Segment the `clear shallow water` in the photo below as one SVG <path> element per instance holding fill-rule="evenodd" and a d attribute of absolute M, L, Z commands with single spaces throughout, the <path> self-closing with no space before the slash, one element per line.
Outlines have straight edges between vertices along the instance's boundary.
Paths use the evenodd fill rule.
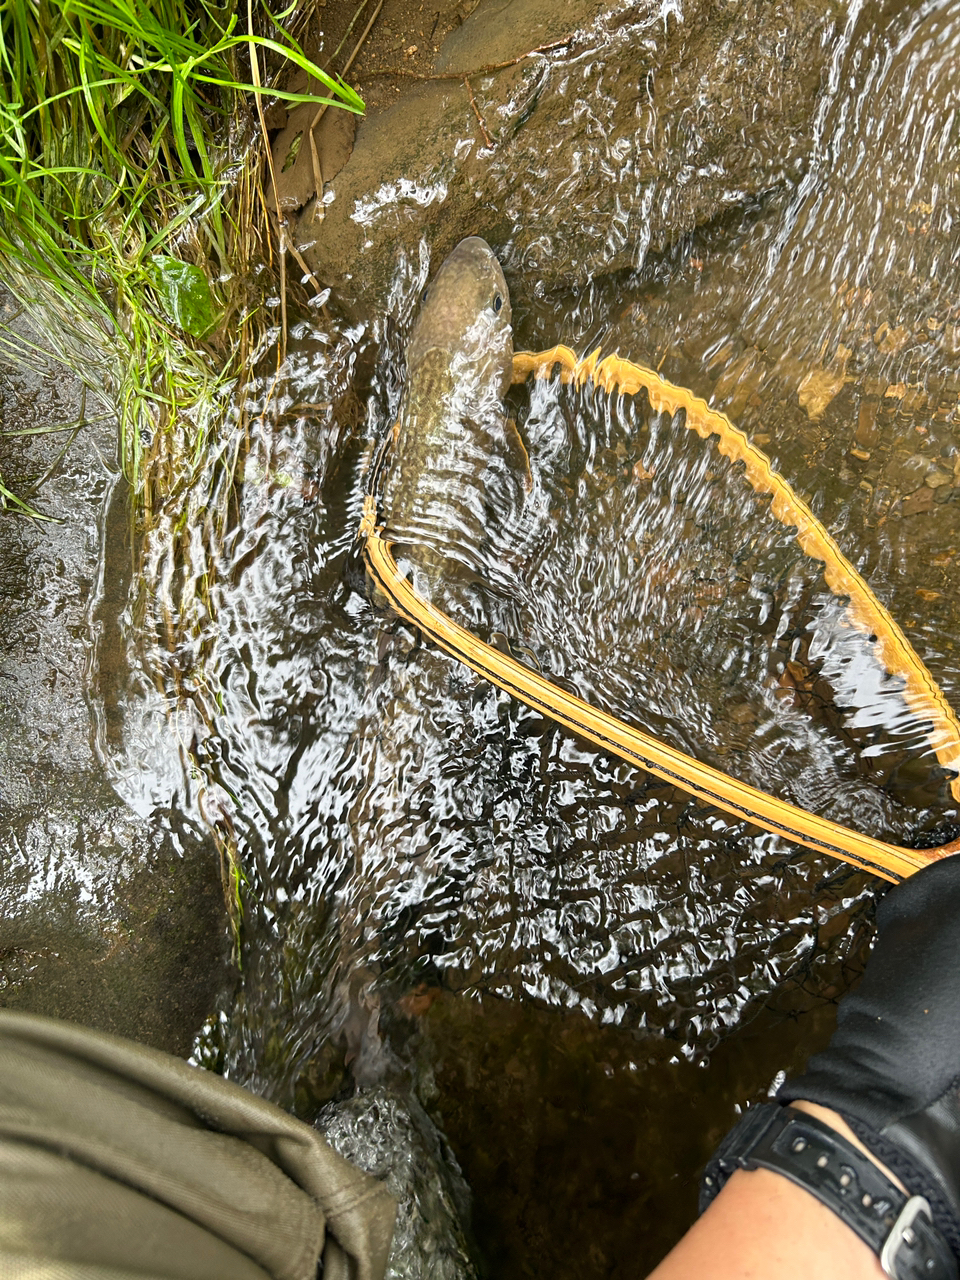
<path fill-rule="evenodd" d="M 355 544 L 370 454 L 397 415 L 402 343 L 426 270 L 414 257 L 400 264 L 389 311 L 357 324 L 304 316 L 279 375 L 265 356 L 263 381 L 237 398 L 233 462 L 212 468 L 141 548 L 148 587 L 123 619 L 127 667 L 100 679 L 100 748 L 121 794 L 143 812 L 170 804 L 209 821 L 242 870 L 239 978 L 197 1045 L 197 1056 L 308 1116 L 354 1081 L 402 1088 L 437 1077 L 434 1111 L 460 1133 L 483 1189 L 482 1131 L 464 1098 L 485 1037 L 507 1034 L 493 1012 L 467 1037 L 474 997 L 517 1012 L 510 1036 L 549 1039 L 536 1020 L 549 1014 L 585 1058 L 601 1058 L 601 1036 L 619 1036 L 613 1079 L 629 1073 L 631 1106 L 648 1099 L 641 1132 L 650 1148 L 669 1152 L 681 1120 L 651 1104 L 691 1089 L 692 1071 L 714 1082 L 715 1109 L 694 1114 L 681 1144 L 683 1184 L 739 1103 L 802 1052 L 784 1020 L 833 1000 L 849 981 L 864 943 L 875 882 L 743 827 L 571 739 L 396 626 L 369 602 Z M 849 5 L 836 40 L 805 177 L 743 204 L 632 273 L 597 279 L 577 295 L 540 297 L 535 273 L 508 243 L 502 249 L 519 319 L 517 345 L 618 349 L 727 409 L 809 501 L 909 634 L 955 707 L 960 705 L 955 574 L 960 537 L 954 437 L 959 387 L 951 154 L 957 102 L 951 76 L 960 19 L 944 4 L 897 10 Z M 439 602 L 486 637 L 498 632 L 555 678 L 719 768 L 893 841 L 956 815 L 916 721 L 825 589 L 819 572 L 711 445 L 645 405 L 543 383 L 514 396 L 534 478 L 487 527 L 468 472 L 463 526 L 436 529 L 435 546 L 470 568 L 445 584 Z M 668 1157 L 644 1171 L 634 1202 L 655 1205 Z M 539 172 L 545 219 L 558 187 L 547 156 Z M 468 1058 L 454 1071 L 448 1046 L 461 1034 Z M 509 1236 L 504 1206 L 479 1218 Z M 726 1053 L 727 1084 L 709 1073 Z M 229 504 L 215 500 L 232 473 Z M 658 1235 L 643 1266 L 667 1246 Z M 533 1104 L 509 1095 L 517 1116 Z"/>

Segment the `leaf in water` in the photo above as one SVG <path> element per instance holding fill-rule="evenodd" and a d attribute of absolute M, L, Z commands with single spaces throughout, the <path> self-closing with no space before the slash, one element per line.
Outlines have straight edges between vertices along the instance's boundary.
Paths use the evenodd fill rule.
<path fill-rule="evenodd" d="M 195 338 L 204 338 L 217 326 L 220 316 L 204 272 L 197 266 L 167 255 L 154 255 L 151 260 L 150 279 L 162 308 L 170 320 L 186 333 Z"/>
<path fill-rule="evenodd" d="M 298 133 L 294 139 L 281 168 L 282 173 L 287 172 L 295 162 L 298 156 L 303 137 L 303 133 Z"/>

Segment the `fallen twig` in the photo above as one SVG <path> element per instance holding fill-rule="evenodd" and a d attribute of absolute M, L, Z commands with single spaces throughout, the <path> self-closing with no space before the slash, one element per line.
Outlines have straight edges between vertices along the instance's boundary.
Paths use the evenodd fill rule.
<path fill-rule="evenodd" d="M 353 51 L 339 74 L 341 78 L 346 75 L 365 41 L 382 9 L 384 0 L 379 0 Z M 330 104 L 326 103 L 320 106 L 310 126 L 311 132 L 317 125 Z M 319 186 L 318 191 L 323 190 Z"/>
<path fill-rule="evenodd" d="M 296 247 L 288 237 L 286 243 L 286 247 L 296 260 L 304 273 L 305 277 L 308 278 L 318 294 L 323 293 L 323 287 L 307 265 L 301 254 Z"/>
<path fill-rule="evenodd" d="M 480 130 L 487 146 L 492 149 L 493 143 L 487 131 L 482 117 L 477 106 L 473 91 L 469 79 L 465 76 L 462 81 L 467 88 L 472 108 L 477 119 Z"/>

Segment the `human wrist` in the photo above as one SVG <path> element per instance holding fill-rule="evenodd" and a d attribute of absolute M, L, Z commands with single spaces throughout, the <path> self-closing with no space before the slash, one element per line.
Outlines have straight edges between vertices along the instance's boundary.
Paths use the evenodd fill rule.
<path fill-rule="evenodd" d="M 901 1280 L 958 1280 L 957 1261 L 950 1244 L 938 1226 L 927 1198 L 919 1194 L 911 1194 L 890 1177 L 874 1154 L 845 1136 L 846 1121 L 837 1113 L 822 1119 L 811 1110 L 773 1102 L 749 1108 L 721 1144 L 705 1171 L 701 1189 L 701 1211 L 709 1207 L 736 1171 L 765 1171 L 792 1182 L 828 1209 L 873 1251 L 888 1276 Z"/>
<path fill-rule="evenodd" d="M 721 1191 L 648 1280 L 744 1280 L 745 1276 L 774 1277 L 778 1280 L 809 1280 L 813 1277 L 841 1276 L 846 1280 L 887 1280 L 876 1253 L 826 1206 L 794 1182 L 765 1167 L 751 1170 L 739 1169 L 731 1175 Z"/>
<path fill-rule="evenodd" d="M 929 1205 L 938 1230 L 960 1259 L 960 1092 L 957 1087 L 960 1068 L 960 990 L 956 978 L 956 962 L 960 949 L 960 857 L 946 857 L 894 887 L 877 905 L 877 936 L 862 979 L 840 1002 L 835 1030 L 827 1047 L 810 1059 L 803 1074 L 787 1079 L 776 1094 L 782 1103 L 814 1102 L 839 1113 L 870 1153 L 872 1160 L 883 1164 L 913 1196 L 922 1196 Z"/>

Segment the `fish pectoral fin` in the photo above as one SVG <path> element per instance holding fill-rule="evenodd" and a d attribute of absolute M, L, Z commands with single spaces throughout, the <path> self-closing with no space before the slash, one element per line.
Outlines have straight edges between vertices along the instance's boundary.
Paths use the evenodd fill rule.
<path fill-rule="evenodd" d="M 489 644 L 501 653 L 523 663 L 539 673 L 542 673 L 542 668 L 536 655 L 530 647 L 520 642 L 513 642 L 503 631 L 496 631 L 490 634 Z"/>
<path fill-rule="evenodd" d="M 521 435 L 515 419 L 511 417 L 504 421 L 504 433 L 507 458 L 512 467 L 520 476 L 522 480 L 524 491 L 530 493 L 533 486 L 533 476 L 529 452 Z"/>
<path fill-rule="evenodd" d="M 542 675 L 542 669 L 539 660 L 533 650 L 528 646 L 521 643 L 514 643 L 511 647 L 511 651 L 514 657 Z"/>
<path fill-rule="evenodd" d="M 377 666 L 381 671 L 378 681 L 383 678 L 382 673 L 390 663 L 406 664 L 422 648 L 423 638 L 419 628 L 411 628 L 405 619 L 397 617 L 392 624 L 381 628 L 377 640 Z"/>
<path fill-rule="evenodd" d="M 405 664 L 418 655 L 423 646 L 423 637 L 420 629 L 413 629 L 412 639 L 400 655 L 401 661 Z"/>

